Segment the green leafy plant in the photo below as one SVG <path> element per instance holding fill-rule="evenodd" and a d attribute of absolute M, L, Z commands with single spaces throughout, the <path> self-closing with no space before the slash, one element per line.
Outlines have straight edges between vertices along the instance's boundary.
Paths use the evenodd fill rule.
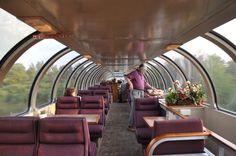
<path fill-rule="evenodd" d="M 165 97 L 166 103 L 170 105 L 187 105 L 191 104 L 198 105 L 202 104 L 206 97 L 206 96 L 202 88 L 202 85 L 200 84 L 196 84 L 190 83 L 188 80 L 186 83 L 183 87 L 181 87 L 179 82 L 177 79 L 174 83 L 173 81 L 173 87 L 168 89 L 168 92 L 166 96 Z"/>

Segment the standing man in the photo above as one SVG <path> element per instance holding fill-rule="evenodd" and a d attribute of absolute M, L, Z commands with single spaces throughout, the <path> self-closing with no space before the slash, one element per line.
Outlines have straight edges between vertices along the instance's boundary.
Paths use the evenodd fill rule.
<path fill-rule="evenodd" d="M 125 78 L 128 83 L 130 92 L 131 104 L 131 108 L 129 116 L 129 121 L 128 130 L 131 131 L 135 131 L 134 124 L 134 103 L 136 98 L 140 98 L 144 97 L 144 90 L 147 89 L 155 89 L 154 87 L 150 86 L 146 80 L 145 79 L 144 74 L 146 70 L 146 68 L 144 64 L 140 64 L 138 68 L 130 73 L 126 75 L 125 74 Z"/>

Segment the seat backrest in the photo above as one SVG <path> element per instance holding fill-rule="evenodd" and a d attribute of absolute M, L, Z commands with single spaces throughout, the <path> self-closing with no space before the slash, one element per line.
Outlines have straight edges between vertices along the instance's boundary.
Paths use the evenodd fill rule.
<path fill-rule="evenodd" d="M 170 133 L 178 133 L 197 132 L 203 132 L 203 125 L 201 120 L 199 119 L 194 118 L 190 118 L 188 119 L 171 120 L 161 121 L 155 121 L 154 123 L 153 134 L 153 138 L 157 137 L 158 136 Z M 154 154 L 178 154 L 197 153 L 202 153 L 204 150 L 204 141 L 202 140 L 197 140 L 193 141 L 182 141 L 168 142 L 161 144 L 155 149 Z"/>
<path fill-rule="evenodd" d="M 100 88 L 98 89 L 103 90 L 108 90 L 111 94 L 112 91 L 112 87 L 109 85 L 105 86 L 100 86 Z"/>
<path fill-rule="evenodd" d="M 157 98 L 138 98 L 136 99 L 135 100 L 135 110 L 139 110 L 143 111 L 145 110 L 149 111 L 151 110 L 155 110 L 160 107 L 160 106 L 159 102 Z"/>
<path fill-rule="evenodd" d="M 56 113 L 54 114 L 78 114 L 79 110 L 80 97 L 79 99 L 79 97 L 67 96 L 61 96 L 57 98 L 56 107 Z"/>
<path fill-rule="evenodd" d="M 51 117 L 49 118 L 45 118 L 40 120 L 39 123 L 39 139 L 38 156 L 88 156 L 89 147 L 90 143 L 90 139 L 88 125 L 85 118 L 71 117 Z"/>
<path fill-rule="evenodd" d="M 7 156 L 32 156 L 36 155 L 37 139 L 36 140 L 37 132 L 37 126 L 38 118 L 36 117 L 0 117 L 0 155 Z"/>
<path fill-rule="evenodd" d="M 109 97 L 109 91 L 107 90 L 94 90 L 93 94 L 94 92 L 94 95 L 101 96 L 102 96 L 106 99 L 110 98 Z"/>
<path fill-rule="evenodd" d="M 135 115 L 134 113 L 135 119 L 135 126 L 136 128 L 143 127 L 148 127 L 143 118 L 143 117 L 148 116 L 165 116 L 165 112 L 160 106 L 160 104 L 157 98 L 138 98 L 136 99 L 135 100 Z"/>
<path fill-rule="evenodd" d="M 100 87 L 96 87 L 94 86 L 92 87 L 88 87 L 88 90 L 93 90 L 91 91 L 98 90 L 99 90 Z"/>
<path fill-rule="evenodd" d="M 92 96 L 93 95 L 93 91 L 91 90 L 78 90 L 78 95 L 82 97 L 85 96 Z"/>
<path fill-rule="evenodd" d="M 104 98 L 101 96 L 85 96 L 81 98 L 81 108 L 80 113 L 83 114 L 99 114 L 100 116 L 99 123 L 97 124 L 103 124 L 104 126 L 105 122 L 105 113 Z"/>

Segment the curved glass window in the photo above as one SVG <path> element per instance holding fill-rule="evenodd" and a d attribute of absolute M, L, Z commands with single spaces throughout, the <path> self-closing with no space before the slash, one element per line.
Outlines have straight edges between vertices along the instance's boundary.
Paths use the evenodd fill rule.
<path fill-rule="evenodd" d="M 236 18 L 232 20 L 214 29 L 214 31 L 215 31 L 223 36 L 229 40 L 236 45 L 236 32 L 235 30 L 236 26 Z"/>
<path fill-rule="evenodd" d="M 0 115 L 7 115 L 14 114 L 26 111 L 28 106 L 28 98 L 30 89 L 33 81 L 36 75 L 36 74 L 43 65 L 46 60 L 47 60 L 53 55 L 60 50 L 65 47 L 65 46 L 55 40 L 49 39 L 47 39 L 39 42 L 27 50 L 16 62 L 7 74 L 4 80 L 3 79 L 3 84 L 0 88 Z"/>
<path fill-rule="evenodd" d="M 160 63 L 168 69 L 168 70 L 171 74 L 174 80 L 179 80 L 182 85 L 185 81 L 178 71 L 169 63 L 163 59 L 158 57 L 155 57 L 157 58 L 153 58 Z"/>
<path fill-rule="evenodd" d="M 169 86 L 170 88 L 172 85 L 172 81 L 170 76 L 167 72 L 167 71 L 162 68 L 161 65 L 158 64 L 151 61 L 148 62 L 150 63 L 157 68 L 158 72 L 159 70 L 160 72 L 164 78 L 164 79 L 166 83 L 166 85 L 167 89 L 166 87 L 167 90 Z"/>
<path fill-rule="evenodd" d="M 201 37 L 197 37 L 183 45 L 182 48 L 186 49 L 188 51 L 198 59 L 202 64 L 207 71 L 211 78 L 215 87 L 217 96 L 217 103 L 219 107 L 225 109 L 236 112 L 236 102 L 235 104 L 236 98 L 236 64 L 227 53 L 226 53 L 220 48 L 213 43 L 206 39 Z"/>
<path fill-rule="evenodd" d="M 14 46 L 20 41 L 27 36 L 37 30 L 35 30 L 35 29 L 26 24 L 19 20 L 14 16 L 4 10 L 0 8 L 0 32 L 1 36 L 0 45 L 0 61 L 6 53 Z"/>
<path fill-rule="evenodd" d="M 85 58 L 83 58 L 79 60 L 66 70 L 61 77 L 61 78 L 58 83 L 57 94 L 55 95 L 60 96 L 62 96 L 64 94 L 64 90 L 65 88 L 66 82 L 68 79 L 73 70 L 80 64 L 86 60 L 88 59 Z"/>
<path fill-rule="evenodd" d="M 203 85 L 203 88 L 206 93 L 207 97 L 209 94 L 209 93 L 205 87 L 206 87 L 204 79 L 203 79 L 201 74 L 199 72 L 190 61 L 185 58 L 185 57 L 180 54 L 176 52 L 171 50 L 171 51 L 168 52 L 164 54 L 166 56 L 173 60 L 182 70 L 185 74 L 188 80 L 192 83 L 199 83 Z M 207 100 L 206 100 L 207 102 L 209 101 Z"/>
<path fill-rule="evenodd" d="M 75 72 L 73 76 L 72 76 L 70 84 L 69 83 L 68 87 L 74 87 L 76 80 L 80 73 L 84 68 L 92 63 L 90 60 L 88 63 L 87 61 L 83 67 L 79 67 L 79 69 L 77 69 L 76 74 Z"/>
<path fill-rule="evenodd" d="M 50 102 L 51 98 L 51 91 L 52 85 L 55 79 L 59 72 L 63 67 L 63 66 L 71 60 L 79 55 L 78 53 L 73 51 L 68 53 L 59 59 L 50 67 L 40 83 L 38 92 L 36 101 L 36 105 L 39 106 L 40 106 L 49 102 Z"/>

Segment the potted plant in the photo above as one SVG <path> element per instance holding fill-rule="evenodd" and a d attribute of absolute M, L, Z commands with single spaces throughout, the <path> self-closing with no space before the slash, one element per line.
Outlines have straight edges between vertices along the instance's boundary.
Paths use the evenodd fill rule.
<path fill-rule="evenodd" d="M 173 81 L 173 87 L 168 89 L 168 93 L 166 94 L 165 99 L 167 105 L 201 105 L 205 99 L 206 97 L 201 84 L 194 84 L 189 81 L 186 82 L 182 88 L 180 85 L 180 83 L 177 79 L 174 83 Z"/>

